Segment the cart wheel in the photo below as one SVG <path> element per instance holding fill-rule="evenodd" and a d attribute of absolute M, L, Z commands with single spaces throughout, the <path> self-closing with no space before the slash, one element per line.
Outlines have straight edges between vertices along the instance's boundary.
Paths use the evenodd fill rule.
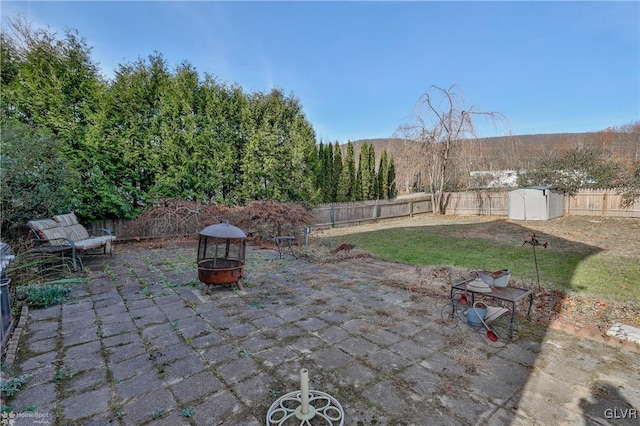
<path fill-rule="evenodd" d="M 516 317 L 512 326 L 511 326 L 510 322 L 511 320 L 510 313 L 507 313 L 491 322 L 489 325 L 496 335 L 498 335 L 500 341 L 509 342 L 518 339 L 521 333 L 521 328 Z"/>
<path fill-rule="evenodd" d="M 448 327 L 453 328 L 457 327 L 458 321 L 458 317 L 456 311 L 456 307 L 454 303 L 449 303 L 444 305 L 441 311 L 441 319 L 443 324 Z"/>

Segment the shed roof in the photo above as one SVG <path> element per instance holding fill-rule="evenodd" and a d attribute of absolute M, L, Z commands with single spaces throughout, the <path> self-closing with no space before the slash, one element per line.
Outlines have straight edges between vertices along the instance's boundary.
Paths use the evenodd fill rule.
<path fill-rule="evenodd" d="M 541 185 L 537 186 L 531 186 L 516 188 L 512 190 L 521 190 L 525 189 L 540 190 L 544 191 L 545 190 L 555 191 L 559 191 L 558 187 L 557 186 L 547 185 Z"/>

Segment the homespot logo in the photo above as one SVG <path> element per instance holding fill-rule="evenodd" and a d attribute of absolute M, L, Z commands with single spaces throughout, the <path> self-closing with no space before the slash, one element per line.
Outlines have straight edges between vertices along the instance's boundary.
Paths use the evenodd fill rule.
<path fill-rule="evenodd" d="M 23 419 L 28 418 L 32 419 L 31 424 L 36 425 L 42 424 L 47 425 L 52 424 L 52 417 L 50 413 L 44 412 L 32 412 L 22 412 L 18 413 L 12 412 L 3 412 L 0 416 L 0 426 L 13 426 L 17 424 L 18 419 Z M 21 421 L 20 424 L 26 424 Z"/>
<path fill-rule="evenodd" d="M 615 408 L 611 409 L 605 409 L 604 414 L 606 419 L 638 419 L 638 413 L 636 409 L 632 408 L 625 408 L 627 409 L 619 408 Z"/>

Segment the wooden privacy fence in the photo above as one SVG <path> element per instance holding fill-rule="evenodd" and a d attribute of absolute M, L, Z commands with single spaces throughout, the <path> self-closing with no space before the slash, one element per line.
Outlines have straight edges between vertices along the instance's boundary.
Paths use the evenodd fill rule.
<path fill-rule="evenodd" d="M 432 211 L 431 196 L 425 196 L 418 198 L 413 198 L 340 203 L 331 203 L 323 204 L 314 209 L 316 220 L 315 228 L 323 228 L 340 226 L 353 225 L 370 221 L 403 217 L 410 217 L 416 214 L 429 213 Z"/>
<path fill-rule="evenodd" d="M 426 195 L 421 197 L 357 202 L 323 204 L 314 209 L 317 222 L 311 226 L 319 229 L 331 227 L 353 225 L 379 220 L 412 216 L 417 214 L 432 213 L 431 197 Z M 620 208 L 621 195 L 612 190 L 595 189 L 580 191 L 573 197 L 566 195 L 564 201 L 564 215 L 587 216 L 640 218 L 640 201 L 627 208 Z M 470 191 L 465 192 L 448 193 L 445 195 L 447 204 L 446 215 L 487 215 L 508 216 L 508 191 Z M 87 228 L 105 228 L 110 230 L 117 236 L 122 236 L 131 221 L 123 219 L 108 219 L 93 224 Z M 190 234 L 197 235 L 198 229 L 189 230 Z M 145 235 L 140 237 L 156 237 L 168 235 Z M 181 221 L 180 217 L 176 219 L 177 223 Z M 188 231 L 182 231 L 183 236 Z"/>
<path fill-rule="evenodd" d="M 393 218 L 411 216 L 415 214 L 432 212 L 432 205 L 430 195 L 422 198 L 361 202 L 324 204 L 314 210 L 317 220 L 316 227 L 331 227 L 357 224 L 363 222 Z M 564 215 L 587 216 L 640 218 L 640 201 L 627 208 L 621 208 L 620 203 L 622 196 L 611 190 L 598 189 L 581 190 L 573 196 L 565 195 Z M 487 215 L 508 216 L 508 191 L 465 191 L 445 194 L 447 215 Z"/>
<path fill-rule="evenodd" d="M 587 189 L 578 191 L 574 196 L 564 195 L 564 215 L 612 217 L 623 217 L 640 218 L 640 201 L 627 208 L 620 208 L 621 195 L 612 190 L 598 189 Z M 446 215 L 508 215 L 508 191 L 495 192 L 491 191 L 467 191 L 446 194 L 447 202 Z"/>
<path fill-rule="evenodd" d="M 640 202 L 637 201 L 627 208 L 621 208 L 620 203 L 622 196 L 611 190 L 599 189 L 591 189 L 587 190 L 582 190 L 573 197 L 565 196 L 565 206 L 564 210 L 565 214 L 580 216 L 622 217 L 640 218 Z"/>
<path fill-rule="evenodd" d="M 506 191 L 470 191 L 464 192 L 449 193 L 445 194 L 446 209 L 445 214 L 448 215 L 508 215 L 507 207 L 508 195 Z"/>

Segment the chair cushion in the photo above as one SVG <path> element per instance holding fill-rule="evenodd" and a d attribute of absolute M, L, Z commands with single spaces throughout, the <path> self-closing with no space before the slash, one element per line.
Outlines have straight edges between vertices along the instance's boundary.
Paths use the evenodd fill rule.
<path fill-rule="evenodd" d="M 32 220 L 27 223 L 29 227 L 37 234 L 40 239 L 53 239 L 62 237 L 66 238 L 65 234 L 62 230 L 59 223 L 50 219 L 39 219 L 37 220 Z"/>
<path fill-rule="evenodd" d="M 79 241 L 91 238 L 89 234 L 82 224 L 76 224 L 74 225 L 64 226 L 63 228 L 68 238 L 74 241 Z"/>
<path fill-rule="evenodd" d="M 53 216 L 53 220 L 63 226 L 70 226 L 74 225 L 79 224 L 79 222 L 76 216 L 72 211 L 71 213 Z"/>
<path fill-rule="evenodd" d="M 59 223 L 51 219 L 40 219 L 36 220 L 32 220 L 28 221 L 28 226 L 35 231 L 49 229 L 59 227 L 60 225 Z"/>
<path fill-rule="evenodd" d="M 76 249 L 80 251 L 88 250 L 101 247 L 107 244 L 105 240 L 101 238 L 91 238 L 75 242 Z"/>
<path fill-rule="evenodd" d="M 115 236 L 100 236 L 96 237 L 93 237 L 79 241 L 75 242 L 76 249 L 80 251 L 93 249 L 105 246 L 110 247 L 106 244 L 111 244 L 112 241 L 115 240 Z"/>

